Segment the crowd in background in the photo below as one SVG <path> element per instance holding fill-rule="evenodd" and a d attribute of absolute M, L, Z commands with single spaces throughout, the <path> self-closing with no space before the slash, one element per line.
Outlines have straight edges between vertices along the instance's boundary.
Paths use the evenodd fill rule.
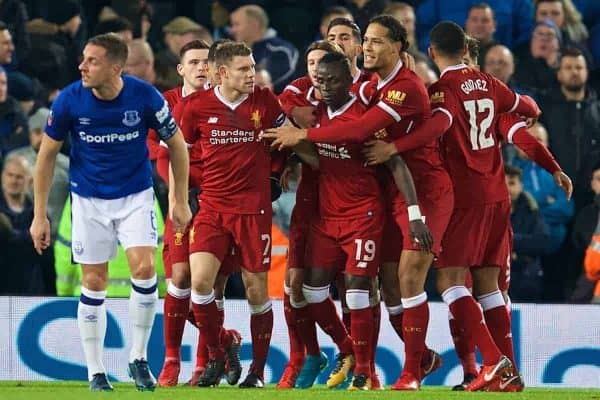
<path fill-rule="evenodd" d="M 467 33 L 480 41 L 479 66 L 518 92 L 534 96 L 542 111 L 541 119 L 529 132 L 550 149 L 575 186 L 573 199 L 569 202 L 548 173 L 517 150 L 505 145 L 506 176 L 512 202 L 511 220 L 514 232 L 511 293 L 513 301 L 586 303 L 600 297 L 596 282 L 586 279 L 581 263 L 600 216 L 600 69 L 600 2 L 593 0 L 489 0 L 485 3 L 472 0 L 415 0 L 404 2 L 377 0 L 143 1 L 111 0 L 88 2 L 72 0 L 0 0 L 0 149 L 2 192 L 0 199 L 0 267 L 5 273 L 0 285 L 0 294 L 56 295 L 55 255 L 52 248 L 41 256 L 35 254 L 28 231 L 33 216 L 32 173 L 51 103 L 65 85 L 79 78 L 78 63 L 87 37 L 113 31 L 127 41 L 130 49 L 125 71 L 155 85 L 161 92 L 182 84 L 177 69 L 179 49 L 194 38 L 211 41 L 228 37 L 251 45 L 257 65 L 256 84 L 281 92 L 288 82 L 306 73 L 302 55 L 312 41 L 323 38 L 330 20 L 339 16 L 354 19 L 363 30 L 371 17 L 383 13 L 393 15 L 407 27 L 417 72 L 427 86 L 436 81 L 439 73 L 426 55 L 428 31 L 440 20 L 451 20 L 465 27 Z M 57 234 L 68 194 L 69 146 L 67 140 L 58 159 L 49 200 L 49 211 L 53 238 L 61 240 Z M 274 221 L 285 232 L 295 199 L 294 191 L 286 193 L 274 204 Z M 155 188 L 163 211 L 166 207 L 166 187 L 156 174 Z"/>

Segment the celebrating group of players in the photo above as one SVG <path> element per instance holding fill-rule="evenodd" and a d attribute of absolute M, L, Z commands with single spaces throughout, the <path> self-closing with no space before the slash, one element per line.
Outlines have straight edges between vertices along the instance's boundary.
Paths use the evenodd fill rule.
<path fill-rule="evenodd" d="M 340 350 L 326 386 L 340 387 L 352 376 L 350 390 L 382 389 L 373 362 L 380 324 L 379 289 L 386 305 L 390 322 L 406 346 L 403 372 L 391 389 L 418 390 L 424 376 L 441 366 L 440 356 L 425 345 L 429 313 L 424 285 L 429 267 L 435 266 L 437 287 L 450 310 L 450 325 L 465 372 L 464 382 L 454 388 L 463 390 L 520 391 L 525 387 L 515 365 L 512 344 L 508 289 L 511 245 L 510 202 L 505 183 L 500 147 L 502 142 L 514 143 L 555 176 L 555 180 L 570 194 L 572 185 L 550 154 L 527 133 L 525 119 L 536 119 L 540 112 L 533 99 L 517 94 L 473 65 L 472 42 L 457 25 L 444 21 L 432 29 L 430 55 L 442 72 L 440 80 L 428 90 L 410 68 L 406 30 L 391 16 L 378 16 L 370 21 L 361 44 L 361 32 L 353 22 L 342 18 L 331 21 L 327 40 L 314 42 L 306 52 L 308 75 L 291 83 L 277 99 L 269 90 L 254 87 L 254 62 L 248 46 L 223 40 L 210 47 L 195 41 L 182 48 L 180 70 L 185 85 L 166 94 L 190 150 L 190 186 L 199 190 L 199 209 L 188 232 L 168 235 L 166 255 L 173 272 L 165 304 L 166 360 L 158 382 L 166 387 L 177 383 L 182 330 L 188 317 L 200 328 L 197 364 L 191 384 L 216 386 L 225 372 L 230 385 L 240 378 L 239 348 L 240 334 L 223 327 L 223 287 L 229 273 L 241 268 L 251 312 L 253 359 L 249 374 L 240 387 L 261 387 L 273 321 L 266 283 L 270 260 L 270 176 L 296 160 L 302 161 L 302 173 L 290 229 L 290 248 L 285 287 L 285 315 L 290 337 L 290 360 L 277 387 L 309 388 L 329 362 L 317 343 L 316 324 L 328 334 Z M 331 283 L 337 283 L 343 306 L 342 320 L 329 296 Z M 159 155 L 159 170 L 168 182 L 168 159 Z M 475 346 L 482 352 L 483 365 L 479 373 L 475 365 Z M 357 68 L 357 57 L 364 53 L 364 71 Z"/>
<path fill-rule="evenodd" d="M 73 257 L 83 267 L 83 286 L 78 311 L 78 321 L 92 390 L 112 390 L 101 359 L 107 318 L 104 304 L 109 259 L 114 256 L 117 239 L 125 246 L 132 273 L 131 317 L 133 324 L 129 372 L 139 390 L 153 390 L 156 384 L 148 368 L 146 352 L 157 296 L 152 254 L 157 239 L 145 136 L 139 134 L 153 127 L 148 146 L 156 148 L 158 172 L 169 185 L 169 217 L 165 231 L 165 262 L 169 284 L 164 304 L 165 358 L 158 385 L 173 386 L 178 382 L 183 329 L 188 319 L 200 330 L 196 366 L 190 384 L 216 387 L 224 376 L 233 385 L 241 378 L 240 333 L 224 326 L 223 291 L 230 273 L 241 270 L 251 314 L 252 364 L 240 388 L 262 388 L 273 325 L 273 313 L 266 286 L 271 254 L 272 201 L 280 185 L 272 177 L 280 175 L 283 187 L 291 164 L 302 162 L 302 172 L 290 229 L 290 249 L 285 284 L 285 316 L 290 338 L 290 359 L 277 388 L 310 388 L 329 362 L 317 342 L 316 325 L 329 335 L 340 351 L 326 385 L 332 389 L 349 383 L 349 390 L 383 389 L 374 367 L 380 320 L 380 293 L 388 311 L 389 321 L 405 345 L 404 368 L 393 390 L 418 390 L 424 377 L 441 366 L 440 356 L 425 344 L 430 311 L 424 286 L 429 266 L 436 268 L 436 285 L 450 311 L 450 327 L 466 377 L 457 390 L 521 391 L 524 386 L 514 361 L 508 289 L 511 245 L 510 202 L 504 179 L 500 143 L 513 143 L 552 174 L 570 196 L 572 185 L 548 151 L 526 132 L 526 120 L 535 120 L 540 112 L 533 99 L 516 94 L 491 76 L 478 71 L 465 32 L 454 23 L 440 22 L 430 33 L 430 56 L 443 74 L 428 92 L 411 68 L 406 29 L 392 16 L 377 16 L 370 21 L 361 44 L 361 32 L 353 22 L 342 18 L 331 21 L 327 40 L 314 42 L 306 52 L 308 75 L 291 83 L 278 98 L 270 90 L 255 87 L 255 65 L 250 48 L 241 42 L 219 41 L 210 46 L 195 40 L 182 47 L 178 69 L 184 85 L 164 93 L 169 106 L 150 86 L 121 73 L 128 52 L 123 42 L 108 34 L 91 39 L 84 50 L 81 80 L 69 86 L 54 104 L 36 166 L 35 192 L 36 210 L 30 233 L 39 253 L 50 244 L 46 208 L 53 161 L 67 133 L 72 135 Z M 343 302 L 341 319 L 330 296 L 330 284 L 336 283 Z M 484 361 L 479 372 L 475 364 L 474 348 L 478 348 Z M 364 71 L 357 68 L 357 57 L 364 54 Z"/>

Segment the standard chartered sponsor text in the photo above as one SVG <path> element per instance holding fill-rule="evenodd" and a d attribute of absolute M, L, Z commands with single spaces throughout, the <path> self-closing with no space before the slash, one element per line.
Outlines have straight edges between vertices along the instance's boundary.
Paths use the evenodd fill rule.
<path fill-rule="evenodd" d="M 211 136 L 209 140 L 211 145 L 217 145 L 234 144 L 254 142 L 255 138 L 255 131 L 247 131 L 238 129 L 234 130 L 224 130 L 212 129 L 211 132 Z"/>

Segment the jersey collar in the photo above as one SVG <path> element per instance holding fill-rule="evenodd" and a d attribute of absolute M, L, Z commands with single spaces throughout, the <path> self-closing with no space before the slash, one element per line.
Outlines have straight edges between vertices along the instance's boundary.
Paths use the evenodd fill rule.
<path fill-rule="evenodd" d="M 377 86 L 377 90 L 379 90 L 389 83 L 398 73 L 402 67 L 403 63 L 401 59 L 399 59 L 396 65 L 390 74 L 384 79 L 383 80 L 379 79 Z"/>
<path fill-rule="evenodd" d="M 447 71 L 451 71 L 458 70 L 465 68 L 469 68 L 463 63 L 455 65 L 451 66 L 450 66 L 446 68 L 441 72 L 440 77 L 441 78 Z"/>
<path fill-rule="evenodd" d="M 343 114 L 345 112 L 353 105 L 357 98 L 356 97 L 353 93 L 349 93 L 351 97 L 349 101 L 333 112 L 329 106 L 328 105 L 327 110 L 329 120 L 331 120 L 336 117 Z"/>
<path fill-rule="evenodd" d="M 357 68 L 357 72 L 356 73 L 353 77 L 353 84 L 357 83 L 359 80 L 362 74 L 362 70 L 359 68 Z"/>
<path fill-rule="evenodd" d="M 307 91 L 306 100 L 314 106 L 318 106 L 319 102 L 320 101 L 315 98 L 315 89 L 312 85 Z"/>
<path fill-rule="evenodd" d="M 239 99 L 232 103 L 225 99 L 220 92 L 220 85 L 216 85 L 218 86 L 215 86 L 214 91 L 215 95 L 219 101 L 220 101 L 225 105 L 232 110 L 234 110 L 241 104 L 250 96 L 247 94 L 242 95 Z"/>

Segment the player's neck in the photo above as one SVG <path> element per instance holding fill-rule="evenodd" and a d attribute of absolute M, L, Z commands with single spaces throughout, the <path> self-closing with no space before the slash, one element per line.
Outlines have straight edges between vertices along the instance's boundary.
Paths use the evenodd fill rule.
<path fill-rule="evenodd" d="M 124 85 L 123 79 L 119 75 L 118 77 L 97 88 L 92 89 L 93 93 L 98 99 L 103 100 L 107 100 L 107 101 L 115 99 L 120 93 Z"/>
<path fill-rule="evenodd" d="M 234 103 L 240 99 L 240 98 L 245 94 L 233 88 L 226 86 L 222 84 L 218 86 L 218 89 L 221 95 L 222 95 L 224 99 L 231 103 Z"/>
<path fill-rule="evenodd" d="M 336 111 L 342 107 L 350 101 L 352 97 L 349 92 L 345 96 L 339 99 L 334 99 L 331 104 L 328 104 L 329 108 L 333 111 L 335 112 Z"/>
<path fill-rule="evenodd" d="M 195 88 L 191 85 L 187 84 L 184 80 L 184 83 L 182 89 L 182 97 L 185 97 L 199 90 L 200 89 Z"/>
<path fill-rule="evenodd" d="M 360 71 L 357 65 L 357 59 L 355 58 L 351 64 L 351 74 L 353 78 L 359 73 L 360 73 Z"/>
<path fill-rule="evenodd" d="M 455 66 L 463 63 L 462 59 L 458 59 L 441 57 L 437 57 L 434 61 L 440 72 L 442 72 L 445 70 L 449 67 Z"/>
<path fill-rule="evenodd" d="M 384 80 L 387 79 L 394 70 L 400 61 L 400 56 L 398 55 L 393 58 L 390 63 L 383 66 L 377 70 L 376 71 L 377 75 L 379 76 L 380 80 Z"/>

